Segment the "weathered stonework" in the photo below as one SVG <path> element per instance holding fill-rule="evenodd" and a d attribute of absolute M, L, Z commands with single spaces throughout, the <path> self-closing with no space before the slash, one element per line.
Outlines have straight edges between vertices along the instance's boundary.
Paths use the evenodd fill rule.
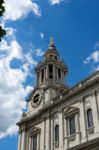
<path fill-rule="evenodd" d="M 37 83 L 27 102 L 28 104 L 28 112 L 24 113 L 21 120 L 17 124 L 19 127 L 19 135 L 18 150 L 99 150 L 99 71 L 98 71 L 91 75 L 86 79 L 80 82 L 76 85 L 70 88 L 65 83 L 65 76 L 67 76 L 68 68 L 60 58 L 55 46 L 51 39 L 48 49 L 45 54 L 43 62 L 37 65 L 36 71 L 37 75 Z M 92 110 L 93 120 L 93 124 L 89 129 L 88 124 L 87 112 L 90 108 Z M 70 135 L 70 116 L 74 116 L 75 122 L 75 133 Z M 55 129 L 56 125 L 59 125 L 59 139 L 55 142 Z M 36 134 L 37 136 L 36 147 L 37 148 L 33 149 L 33 140 Z M 38 92 L 41 90 L 43 92 Z"/>

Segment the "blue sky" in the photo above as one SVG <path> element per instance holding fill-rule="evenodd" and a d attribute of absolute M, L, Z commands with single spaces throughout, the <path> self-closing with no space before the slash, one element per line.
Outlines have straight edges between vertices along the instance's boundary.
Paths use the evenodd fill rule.
<path fill-rule="evenodd" d="M 17 131 L 18 129 L 15 124 L 20 118 L 22 111 L 26 109 L 26 103 L 25 101 L 27 96 L 33 88 L 35 83 L 35 79 L 34 68 L 38 62 L 42 59 L 42 55 L 48 46 L 50 37 L 53 37 L 56 46 L 59 52 L 61 57 L 68 66 L 69 70 L 67 79 L 67 83 L 70 87 L 74 85 L 81 80 L 85 78 L 95 71 L 99 69 L 99 0 L 33 0 L 16 0 L 5 0 L 5 4 L 6 11 L 3 17 L 0 22 L 4 26 L 7 31 L 7 34 L 0 44 L 0 92 L 1 90 L 0 99 L 0 136 L 0 150 L 7 150 L 5 149 L 13 150 L 17 150 Z"/>

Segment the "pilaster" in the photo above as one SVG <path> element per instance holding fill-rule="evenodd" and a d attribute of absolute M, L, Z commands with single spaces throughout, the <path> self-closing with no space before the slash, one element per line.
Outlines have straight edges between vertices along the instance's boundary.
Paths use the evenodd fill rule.
<path fill-rule="evenodd" d="M 46 150 L 50 150 L 50 134 L 49 136 L 50 132 L 50 122 L 48 117 L 46 120 Z"/>
<path fill-rule="evenodd" d="M 19 130 L 18 143 L 18 150 L 21 150 L 21 138 L 22 134 L 20 130 Z"/>
<path fill-rule="evenodd" d="M 20 146 L 19 150 L 25 150 L 26 143 L 25 138 L 26 140 L 26 133 L 25 129 L 22 129 L 21 132 L 20 140 L 20 144 L 19 148 Z"/>
<path fill-rule="evenodd" d="M 54 150 L 54 116 L 52 114 L 51 119 L 51 150 Z"/>
<path fill-rule="evenodd" d="M 98 126 L 99 124 L 99 90 L 95 90 L 95 97 L 97 110 L 98 120 Z"/>
<path fill-rule="evenodd" d="M 99 116 L 98 118 L 99 114 L 98 113 L 99 109 L 98 111 L 97 98 L 96 91 L 93 91 L 92 94 L 92 101 L 93 115 L 93 123 L 94 121 L 95 131 L 98 132 L 99 132 Z"/>
<path fill-rule="evenodd" d="M 80 121 L 81 135 L 81 143 L 82 143 L 86 142 L 87 136 L 87 132 L 86 123 L 86 119 L 85 106 L 84 102 L 83 97 L 79 98 L 81 99 L 80 102 Z M 82 122 L 82 123 L 81 124 L 81 122 Z"/>

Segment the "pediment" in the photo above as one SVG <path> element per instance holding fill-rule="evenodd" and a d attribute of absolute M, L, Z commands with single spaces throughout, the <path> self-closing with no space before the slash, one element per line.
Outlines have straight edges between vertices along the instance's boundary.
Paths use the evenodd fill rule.
<path fill-rule="evenodd" d="M 30 130 L 31 131 L 35 131 L 39 129 L 40 128 L 35 127 L 31 127 Z"/>
<path fill-rule="evenodd" d="M 73 114 L 79 112 L 79 108 L 77 107 L 71 106 L 67 108 L 64 108 L 64 112 L 63 110 L 65 116 L 68 116 Z"/>
<path fill-rule="evenodd" d="M 35 134 L 40 132 L 41 129 L 36 127 L 31 127 L 29 131 L 29 135 L 31 136 Z"/>

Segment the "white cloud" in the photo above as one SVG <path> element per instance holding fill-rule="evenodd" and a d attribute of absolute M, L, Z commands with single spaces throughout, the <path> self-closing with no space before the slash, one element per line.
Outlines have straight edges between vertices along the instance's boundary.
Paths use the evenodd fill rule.
<path fill-rule="evenodd" d="M 99 65 L 94 69 L 98 71 L 99 69 Z"/>
<path fill-rule="evenodd" d="M 95 47 L 95 51 L 90 54 L 84 61 L 84 64 L 89 65 L 87 64 L 91 65 L 92 71 L 97 70 L 99 70 L 99 42 L 96 42 Z"/>
<path fill-rule="evenodd" d="M 58 4 L 63 1 L 65 0 L 50 0 L 50 3 L 53 5 Z"/>
<path fill-rule="evenodd" d="M 42 40 L 44 37 L 44 33 L 40 32 L 40 36 Z"/>
<path fill-rule="evenodd" d="M 0 126 L 0 139 L 10 135 L 10 136 L 15 135 L 18 129 L 16 125 L 16 123 L 21 117 L 21 115 L 23 111 L 23 109 L 26 109 L 26 102 L 25 100 L 27 96 L 33 88 L 32 86 L 27 85 L 27 78 L 32 75 L 32 79 L 33 77 L 33 73 L 31 73 L 34 67 L 37 63 L 32 57 L 34 53 L 31 53 L 31 51 L 28 51 L 28 53 L 23 54 L 23 50 L 19 43 L 16 40 L 15 35 L 16 29 L 14 29 L 10 27 L 5 27 L 6 20 L 7 21 L 15 21 L 22 18 L 26 16 L 31 12 L 38 16 L 41 16 L 41 12 L 39 6 L 31 0 L 21 0 L 23 1 L 17 0 L 5 0 L 5 7 L 6 9 L 5 14 L 2 20 L 1 21 L 2 25 L 5 29 L 7 33 L 6 38 L 1 41 L 0 44 L 0 119 L 1 117 Z M 20 66 L 19 66 L 15 68 L 11 66 L 11 65 L 14 60 L 21 61 Z M 37 50 L 36 52 L 37 56 L 43 55 L 41 50 Z"/>
<path fill-rule="evenodd" d="M 49 0 L 49 1 L 51 5 L 60 4 L 61 2 L 70 3 L 72 1 L 70 0 Z"/>
<path fill-rule="evenodd" d="M 18 30 L 11 28 L 13 27 L 7 27 L 9 28 L 5 27 L 4 27 L 7 33 L 6 36 L 8 38 L 12 38 L 13 40 L 15 36 L 15 32 Z"/>
<path fill-rule="evenodd" d="M 10 20 L 15 21 L 26 16 L 31 12 L 33 12 L 35 15 L 40 16 L 41 16 L 41 12 L 39 6 L 34 2 L 31 1 L 33 0 L 5 0 L 5 3 L 4 3 L 6 11 L 5 10 L 4 20 Z"/>
<path fill-rule="evenodd" d="M 26 104 L 25 100 L 29 92 L 31 91 L 33 87 L 29 86 L 24 86 L 24 82 L 25 84 L 28 76 L 29 77 L 31 70 L 36 65 L 36 61 L 33 60 L 32 55 L 29 51 L 27 54 L 23 54 L 23 50 L 22 48 L 16 40 L 14 36 L 14 35 L 9 39 L 11 39 L 10 41 L 2 40 L 0 43 L 0 116 L 1 120 L 0 123 L 0 138 L 2 138 L 6 136 L 15 134 L 16 133 L 18 129 L 17 130 L 16 122 L 19 121 L 20 118 L 22 113 L 22 110 L 26 108 Z M 22 64 L 17 68 L 12 68 L 11 66 L 11 62 L 15 59 L 22 61 Z M 9 33 L 11 36 L 12 34 L 14 31 L 11 27 Z"/>
<path fill-rule="evenodd" d="M 36 48 L 34 52 L 36 56 L 43 56 L 44 53 L 45 52 L 40 49 L 42 48 L 37 48 L 37 50 Z"/>
<path fill-rule="evenodd" d="M 99 63 L 99 50 L 98 50 L 96 51 L 95 51 L 88 56 L 85 60 L 84 63 L 87 64 L 91 62 L 92 61 L 94 63 Z"/>

